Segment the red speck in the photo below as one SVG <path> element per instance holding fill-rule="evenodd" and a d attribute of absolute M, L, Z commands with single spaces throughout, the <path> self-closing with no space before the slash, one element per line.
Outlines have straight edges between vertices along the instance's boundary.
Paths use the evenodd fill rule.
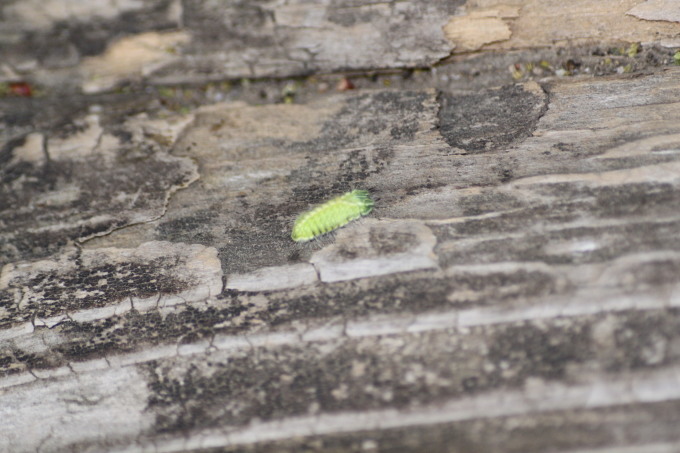
<path fill-rule="evenodd" d="M 347 78 L 342 78 L 344 79 L 341 79 L 336 88 L 339 91 L 345 91 L 354 89 L 355 87 L 351 80 Z"/>
<path fill-rule="evenodd" d="M 32 89 L 29 83 L 23 82 L 13 82 L 9 84 L 9 92 L 15 96 L 28 97 L 32 97 Z"/>

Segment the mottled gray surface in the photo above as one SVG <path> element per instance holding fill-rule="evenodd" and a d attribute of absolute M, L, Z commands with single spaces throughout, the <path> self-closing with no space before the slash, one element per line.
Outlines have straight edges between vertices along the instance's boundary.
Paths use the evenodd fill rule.
<path fill-rule="evenodd" d="M 404 70 L 408 73 L 436 66 L 442 73 L 444 85 L 495 84 L 559 74 L 617 74 L 651 66 L 668 65 L 677 46 L 676 9 L 671 0 L 601 0 L 596 6 L 528 0 L 503 1 L 427 0 L 376 1 L 372 0 L 86 0 L 2 0 L 0 10 L 0 82 L 25 80 L 53 93 L 75 92 L 102 93 L 143 83 L 156 85 L 193 84 L 230 80 L 329 75 L 345 72 L 361 76 Z M 480 48 L 505 51 L 495 54 L 470 52 Z M 456 59 L 456 68 L 440 64 Z"/>
<path fill-rule="evenodd" d="M 59 83 L 71 88 L 83 88 L 90 93 L 108 90 L 120 82 L 147 75 L 153 83 L 203 82 L 225 78 L 298 76 L 321 72 L 378 68 L 407 68 L 428 66 L 448 56 L 454 47 L 444 36 L 443 27 L 462 1 L 401 1 L 397 2 L 309 1 L 161 0 L 99 0 L 84 2 L 57 0 L 21 0 L 0 3 L 0 58 L 7 66 L 49 86 Z M 119 57 L 121 71 L 92 68 L 91 62 L 111 54 L 111 48 L 126 49 Z M 124 44 L 130 39 L 140 38 L 159 51 L 152 53 Z M 111 84 L 107 76 L 113 73 L 117 74 Z"/>
<path fill-rule="evenodd" d="M 142 114 L 114 127 L 105 128 L 100 125 L 100 114 L 92 113 L 88 115 L 70 117 L 71 123 L 61 127 L 42 125 L 46 130 L 21 131 L 26 125 L 15 124 L 11 118 L 6 118 L 6 136 L 12 137 L 12 132 L 21 134 L 6 140 L 0 154 L 0 177 L 2 181 L 0 188 L 0 265 L 12 260 L 40 258 L 57 251 L 68 243 L 108 233 L 115 229 L 157 218 L 163 214 L 169 195 L 176 190 L 187 185 L 197 178 L 195 167 L 190 160 L 169 156 L 165 150 L 187 123 L 187 118 L 164 119 L 161 123 Z"/>
<path fill-rule="evenodd" d="M 450 55 L 452 44 L 443 40 L 441 26 L 463 2 L 255 2 L 186 0 L 0 1 L 0 100 L 0 451 L 401 452 L 680 452 L 680 240 L 680 69 L 666 66 L 672 52 L 660 42 L 633 55 L 607 46 L 478 55 L 428 71 L 415 70 Z M 368 189 L 376 201 L 372 214 L 312 243 L 295 244 L 289 231 L 298 212 L 351 189 Z M 355 77 L 356 90 L 334 89 L 340 75 L 178 87 L 152 85 L 170 82 L 406 67 L 401 74 Z M 34 83 L 35 97 L 9 96 L 2 84 L 24 74 Z M 580 77 L 542 79 L 561 70 Z M 645 10 L 660 11 L 659 2 L 645 2 Z"/>
<path fill-rule="evenodd" d="M 27 191 L 5 178 L 3 190 L 25 197 L 35 216 L 46 193 L 65 197 L 66 186 L 97 179 L 113 193 L 139 193 L 138 201 L 122 209 L 104 192 L 88 192 L 96 211 L 81 210 L 82 220 L 109 215 L 117 229 L 104 236 L 73 235 L 64 220 L 51 228 L 64 242 L 38 242 L 22 255 L 8 255 L 0 277 L 0 406 L 11 423 L 1 426 L 2 448 L 18 451 L 42 450 L 275 451 L 559 451 L 638 448 L 647 451 L 675 451 L 679 361 L 680 178 L 678 69 L 635 77 L 517 85 L 460 94 L 433 91 L 368 91 L 327 96 L 305 105 L 215 104 L 184 114 L 130 114 L 116 130 L 103 113 L 72 114 L 73 129 L 27 132 L 5 146 L 4 172 L 27 160 L 28 175 L 49 171 L 51 160 L 68 159 L 77 170 L 60 187 Z M 294 215 L 315 203 L 352 188 L 368 188 L 377 201 L 373 214 L 330 237 L 303 246 L 288 238 Z M 56 419 L 44 437 L 23 436 L 28 419 L 49 411 Z M 3 218 L 8 245 L 28 233 Z M 116 400 L 129 402 L 115 405 L 104 387 L 117 381 Z M 111 411 L 116 423 L 99 424 L 100 411 Z M 57 421 L 76 407 L 80 422 Z M 183 174 L 157 169 L 158 162 L 169 162 Z M 53 210 L 72 222 L 68 207 Z M 129 210 L 149 215 L 131 222 Z M 187 186 L 166 200 L 174 185 Z M 87 424 L 89 434 L 74 427 Z"/>

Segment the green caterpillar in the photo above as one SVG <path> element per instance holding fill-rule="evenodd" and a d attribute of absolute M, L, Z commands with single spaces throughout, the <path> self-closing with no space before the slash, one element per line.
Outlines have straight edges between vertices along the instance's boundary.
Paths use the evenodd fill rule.
<path fill-rule="evenodd" d="M 374 203 L 367 190 L 354 190 L 343 195 L 332 199 L 298 216 L 294 225 L 291 236 L 294 241 L 299 242 L 309 241 L 319 236 L 332 231 L 343 226 L 352 221 L 368 214 L 373 209 Z"/>

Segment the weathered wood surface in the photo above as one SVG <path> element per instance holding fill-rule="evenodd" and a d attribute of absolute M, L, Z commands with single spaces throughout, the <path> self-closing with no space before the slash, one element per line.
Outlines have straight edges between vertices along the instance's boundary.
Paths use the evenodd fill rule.
<path fill-rule="evenodd" d="M 657 21 L 657 42 L 642 60 L 629 57 L 636 73 L 605 77 L 557 78 L 480 88 L 480 81 L 461 82 L 458 70 L 485 71 L 477 59 L 438 68 L 438 73 L 415 75 L 394 88 L 306 94 L 306 103 L 256 105 L 235 101 L 175 108 L 149 90 L 64 97 L 58 89 L 41 98 L 0 98 L 0 359 L 0 451 L 208 451 L 297 452 L 301 451 L 566 452 L 680 452 L 680 70 L 648 56 L 660 55 L 673 8 L 663 1 L 619 2 L 611 17 L 628 12 L 632 21 Z M 99 25 L 127 20 L 129 35 L 163 29 L 192 49 L 198 49 L 189 18 L 217 9 L 218 2 L 96 2 Z M 288 237 L 294 216 L 311 205 L 353 188 L 368 188 L 377 200 L 374 213 L 327 238 L 302 247 Z M 395 15 L 431 28 L 432 16 L 446 19 L 422 39 L 452 30 L 448 17 L 489 18 L 494 1 L 465 5 L 465 14 L 446 3 L 419 7 L 433 16 Z M 231 21 L 267 7 L 294 20 L 324 20 L 325 4 L 227 2 Z M 44 8 L 31 37 L 44 40 L 56 16 L 79 44 L 73 24 L 86 3 L 64 1 L 79 14 Z M 385 9 L 414 8 L 422 1 L 340 8 L 345 16 L 374 10 L 362 23 L 387 24 Z M 429 64 L 452 51 L 407 40 L 414 54 L 400 65 Z M 256 36 L 213 35 L 240 56 L 246 42 L 256 55 L 268 46 Z M 391 68 L 385 49 L 368 54 L 357 44 L 356 59 L 378 69 Z M 27 28 L 8 27 L 8 11 L 24 11 L 32 2 L 6 2 L 2 32 L 23 36 Z M 309 71 L 336 70 L 347 62 L 328 49 L 319 60 L 337 65 L 305 67 Z M 90 53 L 103 59 L 115 27 L 100 27 L 101 45 Z M 27 72 L 54 80 L 59 72 L 41 62 Z M 529 8 L 519 8 L 520 16 L 493 15 L 516 23 Z M 505 54 L 484 61 L 499 65 L 513 57 Z M 265 92 L 279 85 L 266 82 L 253 90 Z M 86 79 L 74 79 L 62 89 L 66 92 Z M 110 81 L 128 80 L 132 73 L 124 71 Z M 251 34 L 272 32 L 264 25 Z M 314 41 L 299 33 L 301 44 Z"/>
<path fill-rule="evenodd" d="M 479 50 L 505 50 L 624 42 L 659 43 L 666 46 L 680 47 L 677 29 L 680 16 L 677 3 L 672 0 L 574 0 L 567 2 L 559 0 L 404 0 L 387 2 L 371 0 L 116 0 L 2 0 L 0 7 L 0 78 L 30 77 L 44 85 L 62 90 L 81 89 L 91 93 L 106 91 L 122 82 L 144 78 L 152 84 L 194 83 L 231 78 L 286 77 L 338 71 L 368 71 L 431 66 L 456 54 Z"/>

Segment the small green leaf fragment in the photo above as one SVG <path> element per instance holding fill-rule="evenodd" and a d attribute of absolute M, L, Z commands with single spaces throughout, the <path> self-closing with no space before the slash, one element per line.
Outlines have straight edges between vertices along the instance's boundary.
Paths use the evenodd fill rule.
<path fill-rule="evenodd" d="M 632 43 L 628 48 L 626 51 L 627 56 L 632 58 L 636 56 L 638 54 L 640 47 L 640 43 Z"/>

